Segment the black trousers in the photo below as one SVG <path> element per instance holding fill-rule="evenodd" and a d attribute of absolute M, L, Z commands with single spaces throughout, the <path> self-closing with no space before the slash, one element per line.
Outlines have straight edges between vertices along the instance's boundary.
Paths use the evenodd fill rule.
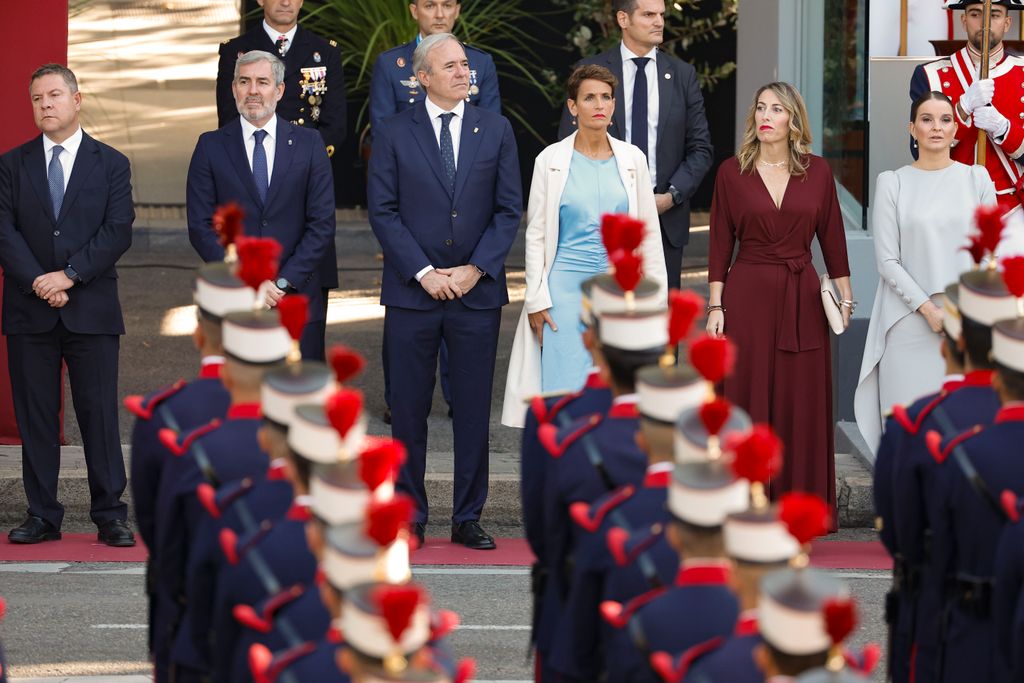
<path fill-rule="evenodd" d="M 42 518 L 60 529 L 65 509 L 57 499 L 57 487 L 60 464 L 60 443 L 61 363 L 67 363 L 73 403 L 83 440 L 91 500 L 91 519 L 99 526 L 111 520 L 127 520 L 127 506 L 121 499 L 127 483 L 118 422 L 118 371 L 119 335 L 72 334 L 60 321 L 52 331 L 38 334 L 14 334 L 8 336 L 8 362 L 16 420 L 23 443 L 23 482 L 28 502 L 28 513 Z"/>
<path fill-rule="evenodd" d="M 326 361 L 326 343 L 325 339 L 326 327 L 326 318 L 328 303 L 328 290 L 324 288 L 322 300 L 322 313 L 317 320 L 307 322 L 303 329 L 300 339 L 300 348 L 303 359 L 307 360 Z"/>
<path fill-rule="evenodd" d="M 685 245 L 677 247 L 673 246 L 666 237 L 664 232 L 661 233 L 662 241 L 667 273 L 667 285 L 669 289 L 681 289 L 681 272 L 683 256 Z"/>

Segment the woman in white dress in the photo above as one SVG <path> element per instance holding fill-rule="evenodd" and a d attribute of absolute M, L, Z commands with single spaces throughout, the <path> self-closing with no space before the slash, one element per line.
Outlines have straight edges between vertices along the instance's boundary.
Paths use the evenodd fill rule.
<path fill-rule="evenodd" d="M 943 316 L 941 295 L 945 287 L 971 266 L 969 257 L 960 247 L 967 244 L 977 206 L 996 203 L 994 186 L 983 166 L 967 166 L 949 158 L 957 124 L 952 103 L 943 93 L 926 92 L 912 106 L 909 130 L 920 153 L 915 163 L 878 175 L 873 210 L 874 247 L 880 279 L 875 296 L 855 400 L 855 414 L 859 429 L 873 451 L 878 447 L 884 416 L 897 404 L 907 404 L 939 389 L 945 369 L 939 350 Z"/>

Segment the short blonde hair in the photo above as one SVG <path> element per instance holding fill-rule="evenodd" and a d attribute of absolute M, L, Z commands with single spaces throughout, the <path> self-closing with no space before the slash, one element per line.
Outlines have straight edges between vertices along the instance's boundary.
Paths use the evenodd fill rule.
<path fill-rule="evenodd" d="M 760 142 L 757 137 L 755 120 L 758 101 L 761 95 L 768 90 L 773 92 L 789 115 L 789 170 L 792 175 L 804 176 L 810 163 L 808 158 L 811 153 L 812 138 L 806 106 L 802 97 L 796 87 L 784 82 L 774 82 L 763 86 L 757 90 L 746 117 L 743 137 L 737 156 L 742 173 L 753 173 L 760 149 Z"/>

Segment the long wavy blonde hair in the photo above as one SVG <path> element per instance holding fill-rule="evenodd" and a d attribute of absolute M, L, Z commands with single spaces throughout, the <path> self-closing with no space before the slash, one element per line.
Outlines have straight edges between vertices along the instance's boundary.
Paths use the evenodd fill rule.
<path fill-rule="evenodd" d="M 760 149 L 760 142 L 757 137 L 756 124 L 755 120 L 758 100 L 764 91 L 771 90 L 789 115 L 789 173 L 798 176 L 804 176 L 808 167 L 811 150 L 812 138 L 806 106 L 802 97 L 796 87 L 784 82 L 774 82 L 763 86 L 757 90 L 746 117 L 743 138 L 737 156 L 742 173 L 753 173 Z"/>

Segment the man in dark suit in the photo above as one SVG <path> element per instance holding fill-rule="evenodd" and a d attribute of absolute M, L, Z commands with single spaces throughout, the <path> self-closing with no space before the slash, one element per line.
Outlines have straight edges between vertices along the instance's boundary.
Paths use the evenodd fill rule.
<path fill-rule="evenodd" d="M 622 43 L 608 51 L 582 60 L 579 64 L 597 64 L 610 69 L 620 82 L 615 90 L 616 106 L 609 134 L 630 142 L 647 153 L 661 225 L 669 288 L 680 288 L 683 251 L 689 239 L 690 215 L 689 200 L 712 165 L 713 154 L 703 100 L 694 67 L 658 49 L 664 38 L 665 0 L 613 0 L 612 9 L 622 33 Z M 574 132 L 576 123 L 566 107 L 563 113 L 558 136 L 564 138 Z"/>
<path fill-rule="evenodd" d="M 422 541 L 428 511 L 424 484 L 427 426 L 439 346 L 443 337 L 450 353 L 455 465 L 452 540 L 476 549 L 494 548 L 494 541 L 478 524 L 487 493 L 489 423 L 492 385 L 501 309 L 508 301 L 503 264 L 520 225 L 522 197 L 517 150 L 511 127 L 505 118 L 465 103 L 469 87 L 469 65 L 462 45 L 448 32 L 425 37 L 414 53 L 413 70 L 428 95 L 422 103 L 378 124 L 369 169 L 368 200 L 370 224 L 384 251 L 381 303 L 386 307 L 384 337 L 392 374 L 392 434 L 409 449 L 398 487 L 412 496 L 418 506 L 414 531 Z"/>
<path fill-rule="evenodd" d="M 207 262 L 224 260 L 224 252 L 210 223 L 217 205 L 236 201 L 245 212 L 244 233 L 249 236 L 272 237 L 282 245 L 278 279 L 262 286 L 267 306 L 274 306 L 287 293 L 299 292 L 309 297 L 309 318 L 300 341 L 303 358 L 323 360 L 325 356 L 325 330 L 328 290 L 338 285 L 334 238 L 336 228 L 332 177 L 329 159 L 316 132 L 291 124 L 274 111 L 284 92 L 284 64 L 270 52 L 250 51 L 237 60 L 233 85 L 237 111 L 242 115 L 221 128 L 201 135 L 193 154 L 188 173 L 186 200 L 190 240 L 199 255 Z"/>
<path fill-rule="evenodd" d="M 115 263 L 130 246 L 134 215 L 128 158 L 84 133 L 79 123 L 81 97 L 74 74 L 63 65 L 46 64 L 32 73 L 30 89 L 34 117 L 42 135 L 0 157 L 0 264 L 4 268 L 3 333 L 7 336 L 9 368 L 16 419 L 23 443 L 23 481 L 28 502 L 28 519 L 8 535 L 12 543 L 32 543 L 59 539 L 64 507 L 57 501 L 60 449 L 61 364 L 67 363 L 74 405 L 83 440 L 91 497 L 91 517 L 99 530 L 99 540 L 113 546 L 134 546 L 134 535 L 126 524 L 127 508 L 121 497 L 127 484 L 119 434 L 117 393 L 119 336 L 125 332 L 118 296 Z"/>
<path fill-rule="evenodd" d="M 236 60 L 245 53 L 254 50 L 269 52 L 280 57 L 285 66 L 284 93 L 276 112 L 294 125 L 319 130 L 330 157 L 346 136 L 346 94 L 340 52 L 336 41 L 323 38 L 299 26 L 297 20 L 304 0 L 257 0 L 264 11 L 264 19 L 257 27 L 220 45 L 216 92 L 219 127 L 224 127 L 238 116 L 232 85 Z"/>

